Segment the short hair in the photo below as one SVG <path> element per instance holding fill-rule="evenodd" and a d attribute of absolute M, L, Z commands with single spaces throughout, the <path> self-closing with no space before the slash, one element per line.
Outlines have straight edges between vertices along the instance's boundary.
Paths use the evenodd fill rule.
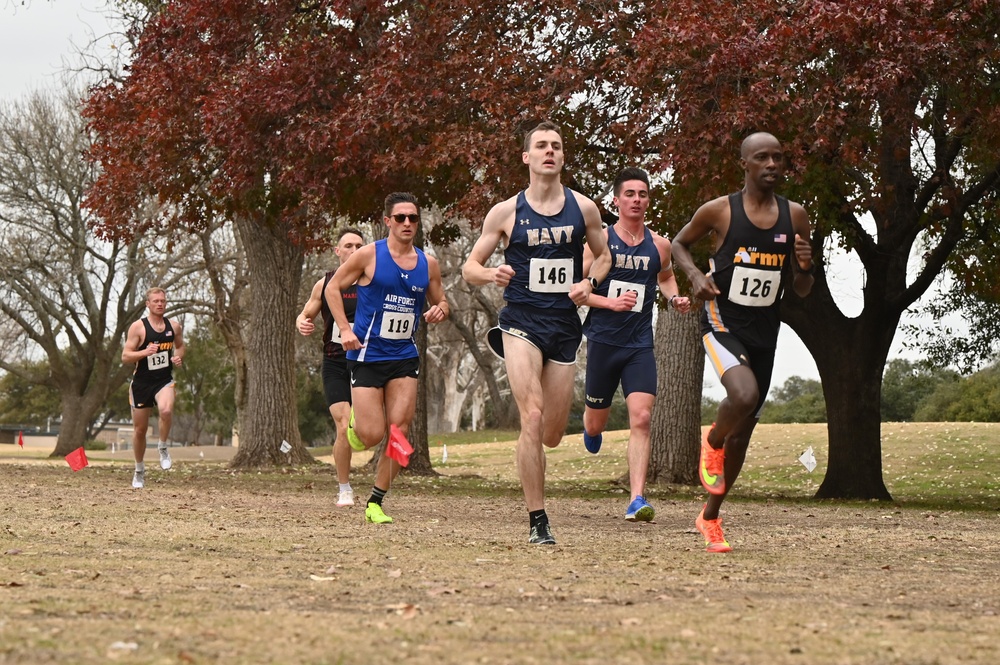
<path fill-rule="evenodd" d="M 166 293 L 162 287 L 150 287 L 146 293 L 145 300 L 148 301 L 153 294 L 158 293 L 162 293 L 165 297 Z"/>
<path fill-rule="evenodd" d="M 340 230 L 336 238 L 336 242 L 339 243 L 345 236 L 349 234 L 353 234 L 359 236 L 364 243 L 364 236 L 361 231 L 353 227 L 347 227 Z"/>
<path fill-rule="evenodd" d="M 650 186 L 648 175 L 644 170 L 634 167 L 625 167 L 615 179 L 613 185 L 613 192 L 614 196 L 619 196 L 624 182 L 632 180 L 639 180 L 646 184 L 648 190 Z"/>
<path fill-rule="evenodd" d="M 533 134 L 540 131 L 553 131 L 557 133 L 562 141 L 562 133 L 559 125 L 551 121 L 546 120 L 541 122 L 533 128 L 527 131 L 524 137 L 523 146 L 523 151 L 528 152 L 529 150 Z"/>
<path fill-rule="evenodd" d="M 752 152 L 758 142 L 769 139 L 774 141 L 781 145 L 780 140 L 771 133 L 760 131 L 752 133 L 745 137 L 741 144 L 740 151 L 740 157 L 745 160 Z"/>
<path fill-rule="evenodd" d="M 420 214 L 420 207 L 416 197 L 412 194 L 408 192 L 394 192 L 385 197 L 384 203 L 384 216 L 389 218 L 395 205 L 401 203 L 411 203 L 416 206 L 418 215 Z"/>

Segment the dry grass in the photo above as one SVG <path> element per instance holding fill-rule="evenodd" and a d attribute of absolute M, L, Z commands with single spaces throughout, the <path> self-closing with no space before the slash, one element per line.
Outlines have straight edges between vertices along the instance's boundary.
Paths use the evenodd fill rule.
<path fill-rule="evenodd" d="M 365 525 L 361 509 L 334 509 L 336 479 L 330 466 L 237 475 L 227 471 L 217 449 L 177 450 L 172 471 L 151 470 L 146 491 L 130 490 L 131 466 L 122 455 L 91 453 L 92 466 L 74 475 L 62 461 L 45 461 L 39 453 L 9 455 L 0 466 L 0 663 L 549 663 L 904 664 L 993 663 L 1000 629 L 1000 591 L 993 575 L 999 558 L 996 484 L 1000 427 L 993 425 L 884 425 L 885 478 L 897 504 L 818 502 L 808 500 L 823 475 L 823 426 L 761 426 L 745 472 L 724 512 L 732 555 L 706 555 L 692 523 L 703 499 L 695 488 L 657 487 L 648 493 L 657 511 L 656 523 L 637 526 L 621 519 L 628 496 L 610 480 L 624 472 L 624 432 L 608 436 L 601 456 L 589 456 L 575 436 L 549 456 L 549 509 L 559 546 L 530 547 L 510 443 L 448 444 L 448 461 L 437 478 L 403 477 L 385 504 L 397 522 L 384 526 Z M 812 444 L 821 467 L 809 475 L 795 459 Z M 372 477 L 354 474 L 358 491 L 368 490 Z"/>

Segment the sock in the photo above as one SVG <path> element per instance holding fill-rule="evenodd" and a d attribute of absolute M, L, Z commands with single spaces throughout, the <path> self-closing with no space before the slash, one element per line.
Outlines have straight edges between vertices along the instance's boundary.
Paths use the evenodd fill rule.
<path fill-rule="evenodd" d="M 135 465 L 135 470 L 138 471 L 145 471 L 144 462 L 136 462 Z"/>
<path fill-rule="evenodd" d="M 543 523 L 547 523 L 547 515 L 544 509 L 540 509 L 542 510 L 530 511 L 529 514 L 530 527 L 533 528 Z"/>
<path fill-rule="evenodd" d="M 165 441 L 159 441 L 158 444 L 158 449 L 162 450 L 163 449 L 167 449 L 168 447 L 167 442 Z"/>
<path fill-rule="evenodd" d="M 349 482 L 347 483 L 340 483 L 339 486 L 339 491 L 342 492 L 348 491 L 352 491 L 352 488 Z"/>
<path fill-rule="evenodd" d="M 389 490 L 383 490 L 377 487 L 378 486 L 373 486 L 372 494 L 367 503 L 374 503 L 380 506 L 382 505 L 382 502 L 388 491 Z"/>

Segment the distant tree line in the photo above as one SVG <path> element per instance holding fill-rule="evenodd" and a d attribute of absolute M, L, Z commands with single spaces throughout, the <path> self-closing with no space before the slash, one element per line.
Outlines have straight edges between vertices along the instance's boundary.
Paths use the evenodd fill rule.
<path fill-rule="evenodd" d="M 894 359 L 888 362 L 883 377 L 881 397 L 881 418 L 883 422 L 1000 422 L 1000 361 L 965 377 L 953 370 L 933 366 L 925 362 L 914 362 L 903 359 Z M 792 375 L 781 387 L 774 388 L 761 416 L 761 423 L 815 423 L 826 422 L 826 408 L 821 382 Z M 703 424 L 709 424 L 718 402 L 706 397 L 703 401 Z"/>

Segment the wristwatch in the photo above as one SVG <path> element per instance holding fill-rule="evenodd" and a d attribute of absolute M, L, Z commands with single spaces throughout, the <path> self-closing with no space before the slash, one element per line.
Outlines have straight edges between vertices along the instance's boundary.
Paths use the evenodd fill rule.
<path fill-rule="evenodd" d="M 596 290 L 598 286 L 598 281 L 596 278 L 592 277 L 588 277 L 588 280 L 592 287 L 592 290 Z"/>

